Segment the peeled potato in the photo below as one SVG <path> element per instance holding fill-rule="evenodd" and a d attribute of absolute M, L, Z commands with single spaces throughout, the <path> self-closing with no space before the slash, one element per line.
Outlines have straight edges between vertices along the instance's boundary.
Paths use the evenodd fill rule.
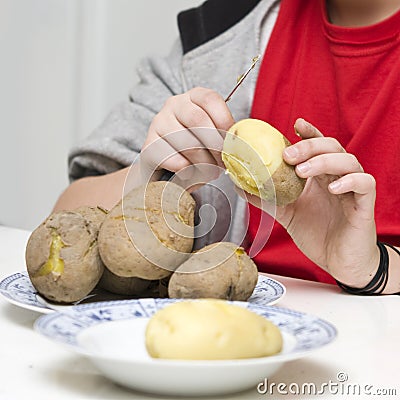
<path fill-rule="evenodd" d="M 232 126 L 225 138 L 223 148 L 222 158 L 228 173 L 234 183 L 245 191 L 268 201 L 276 201 L 276 206 L 284 206 L 297 200 L 305 186 L 305 180 L 297 176 L 294 167 L 284 161 L 282 155 L 284 149 L 291 144 L 279 131 L 267 123 L 257 119 L 243 119 Z"/>
<path fill-rule="evenodd" d="M 269 356 L 280 352 L 282 348 L 282 338 L 279 328 L 265 318 L 245 308 L 219 300 L 204 299 L 195 301 L 184 301 L 172 304 L 157 312 L 150 320 L 147 326 L 145 335 L 147 352 L 154 358 L 195 360 L 215 360 L 253 358 Z"/>

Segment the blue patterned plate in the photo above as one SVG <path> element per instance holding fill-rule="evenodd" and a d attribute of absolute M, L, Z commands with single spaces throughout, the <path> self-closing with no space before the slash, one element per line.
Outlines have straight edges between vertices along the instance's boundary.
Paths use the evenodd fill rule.
<path fill-rule="evenodd" d="M 55 305 L 50 308 L 48 304 L 42 297 L 38 295 L 32 284 L 26 271 L 10 275 L 0 282 L 0 295 L 11 303 L 24 308 L 47 314 L 53 312 L 56 307 L 59 311 L 72 306 L 65 306 Z M 286 292 L 284 285 L 277 281 L 259 274 L 258 282 L 251 297 L 248 302 L 263 305 L 271 305 L 279 301 Z M 96 301 L 98 295 L 100 301 L 107 300 L 121 299 L 121 296 L 114 295 L 110 294 L 106 295 L 102 292 L 86 300 L 91 302 Z"/>
<path fill-rule="evenodd" d="M 65 312 L 57 312 L 42 316 L 35 322 L 35 330 L 53 341 L 60 343 L 82 355 L 87 356 L 105 376 L 118 383 L 131 388 L 147 392 L 174 396 L 213 395 L 230 393 L 256 387 L 280 368 L 285 362 L 305 356 L 333 341 L 337 334 L 335 327 L 328 322 L 311 315 L 291 310 L 245 302 L 233 302 L 269 319 L 279 327 L 282 333 L 284 344 L 282 352 L 274 356 L 248 359 L 205 361 L 153 359 L 148 354 L 145 347 L 145 328 L 150 317 L 158 310 L 173 302 L 186 300 L 168 299 L 139 299 L 87 304 L 71 307 Z"/>

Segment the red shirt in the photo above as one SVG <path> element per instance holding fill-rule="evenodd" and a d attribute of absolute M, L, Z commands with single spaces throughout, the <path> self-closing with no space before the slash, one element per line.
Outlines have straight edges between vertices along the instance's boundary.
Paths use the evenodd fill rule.
<path fill-rule="evenodd" d="M 351 28 L 336 26 L 329 23 L 326 11 L 325 0 L 282 0 L 277 21 L 268 44 L 260 69 L 251 116 L 268 122 L 282 132 L 293 143 L 300 139 L 293 133 L 293 125 L 297 117 L 304 118 L 316 126 L 324 135 L 337 138 L 349 153 L 355 154 L 366 172 L 372 174 L 377 181 L 376 218 L 377 230 L 379 239 L 400 246 L 400 164 L 399 160 L 400 144 L 400 12 L 381 22 L 367 27 Z M 287 233 L 279 224 L 275 223 L 269 240 L 261 252 L 253 258 L 261 271 L 307 279 L 334 283 L 332 277 L 305 257 L 297 248 Z M 260 218 L 260 210 L 250 205 L 248 238 L 251 242 L 257 239 L 256 234 Z"/>

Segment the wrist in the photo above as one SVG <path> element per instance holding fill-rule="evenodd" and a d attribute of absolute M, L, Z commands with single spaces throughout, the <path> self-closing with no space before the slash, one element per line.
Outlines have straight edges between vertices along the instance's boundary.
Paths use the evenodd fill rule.
<path fill-rule="evenodd" d="M 379 253 L 379 262 L 378 266 L 375 271 L 365 276 L 364 280 L 368 280 L 366 285 L 360 285 L 360 282 L 349 284 L 341 281 L 337 281 L 338 286 L 342 288 L 345 291 L 351 294 L 362 295 L 373 295 L 382 294 L 386 287 L 388 282 L 389 276 L 389 255 L 388 250 L 385 244 L 378 241 L 377 246 Z"/>
<path fill-rule="evenodd" d="M 400 249 L 395 247 L 392 245 L 386 243 L 387 248 L 389 256 L 389 269 L 388 273 L 389 277 L 388 282 L 384 291 L 383 290 L 383 294 L 400 294 Z"/>
<path fill-rule="evenodd" d="M 358 288 L 362 288 L 369 284 L 377 272 L 380 264 L 381 256 L 381 251 L 379 246 L 376 241 L 370 252 L 363 259 L 360 263 L 360 266 L 356 268 L 348 269 L 346 273 L 341 276 L 338 280 L 342 283 L 351 287 Z"/>

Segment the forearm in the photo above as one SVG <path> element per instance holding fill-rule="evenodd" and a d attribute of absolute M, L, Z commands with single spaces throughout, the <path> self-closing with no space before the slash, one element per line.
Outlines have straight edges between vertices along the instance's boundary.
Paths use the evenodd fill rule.
<path fill-rule="evenodd" d="M 67 210 L 71 210 L 81 206 L 100 206 L 106 209 L 110 209 L 130 190 L 144 183 L 145 179 L 149 180 L 141 171 L 140 162 L 110 174 L 83 178 L 76 181 L 69 185 L 56 202 L 53 211 Z M 150 180 L 156 180 L 160 178 L 161 172 L 157 171 Z"/>
<path fill-rule="evenodd" d="M 125 181 L 129 168 L 125 168 L 116 172 L 105 175 L 86 177 L 75 181 L 67 187 L 58 199 L 54 207 L 53 211 L 67 210 L 71 210 L 81 206 L 100 206 L 106 209 L 111 209 L 122 197 L 123 189 Z"/>

